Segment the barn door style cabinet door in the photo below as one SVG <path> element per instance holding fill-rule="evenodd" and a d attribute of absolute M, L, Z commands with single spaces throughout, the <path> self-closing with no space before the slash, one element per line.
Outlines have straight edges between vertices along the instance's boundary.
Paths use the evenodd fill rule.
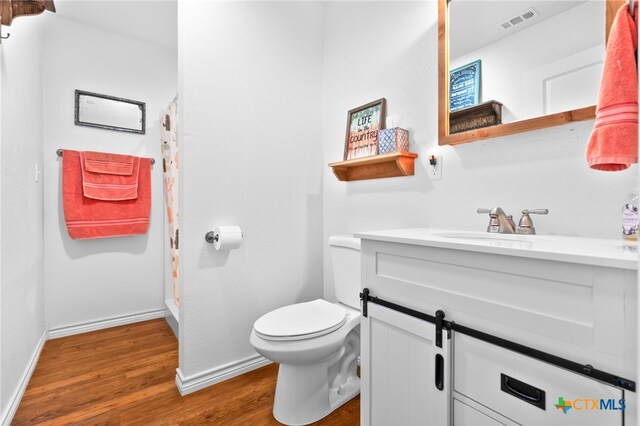
<path fill-rule="evenodd" d="M 436 329 L 435 325 L 378 305 L 369 304 L 366 317 L 362 317 L 361 330 L 361 367 L 362 371 L 361 388 L 362 399 L 367 402 L 361 405 L 361 425 L 450 425 L 451 372 L 450 365 L 450 337 L 445 330 L 442 335 L 441 348 L 436 343 Z"/>

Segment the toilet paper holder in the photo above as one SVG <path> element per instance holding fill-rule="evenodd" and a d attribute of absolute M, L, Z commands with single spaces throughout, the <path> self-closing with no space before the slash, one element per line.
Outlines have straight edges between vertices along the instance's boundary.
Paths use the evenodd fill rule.
<path fill-rule="evenodd" d="M 214 246 L 215 250 L 231 250 L 239 248 L 242 242 L 243 237 L 241 227 L 234 225 L 230 226 L 218 226 L 213 229 L 215 230 L 210 231 L 205 234 L 205 241 Z"/>
<path fill-rule="evenodd" d="M 205 241 L 208 243 L 212 244 L 217 241 L 219 240 L 219 235 L 217 234 L 213 231 L 210 231 L 205 234 Z"/>

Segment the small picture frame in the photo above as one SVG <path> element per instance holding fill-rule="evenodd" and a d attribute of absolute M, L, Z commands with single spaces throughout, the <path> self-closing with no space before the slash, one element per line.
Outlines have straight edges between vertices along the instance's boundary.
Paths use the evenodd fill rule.
<path fill-rule="evenodd" d="M 481 61 L 477 60 L 463 66 L 450 71 L 450 83 L 449 90 L 450 112 L 454 112 L 478 104 L 480 100 Z"/>
<path fill-rule="evenodd" d="M 344 160 L 349 160 L 378 154 L 378 131 L 385 128 L 386 106 L 386 99 L 382 98 L 350 110 L 348 112 L 344 153 Z"/>

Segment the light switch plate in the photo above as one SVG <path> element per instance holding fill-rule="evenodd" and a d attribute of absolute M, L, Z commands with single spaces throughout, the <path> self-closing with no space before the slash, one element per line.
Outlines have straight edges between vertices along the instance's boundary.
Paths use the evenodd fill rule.
<path fill-rule="evenodd" d="M 427 164 L 426 164 L 429 180 L 433 181 L 442 180 L 442 156 L 434 154 L 429 154 L 427 157 Z M 434 157 L 436 161 L 436 165 L 431 165 L 430 160 Z"/>

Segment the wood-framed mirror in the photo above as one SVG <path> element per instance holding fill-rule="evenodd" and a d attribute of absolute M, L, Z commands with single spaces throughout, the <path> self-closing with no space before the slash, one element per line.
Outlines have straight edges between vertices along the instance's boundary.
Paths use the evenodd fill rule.
<path fill-rule="evenodd" d="M 595 118 L 595 106 L 604 57 L 606 41 L 615 15 L 626 0 L 600 0 L 552 2 L 541 0 L 520 1 L 498 0 L 438 0 L 439 145 L 454 145 L 546 128 Z M 535 53 L 532 47 L 525 45 L 525 41 L 534 41 L 541 53 Z M 574 27 L 586 33 L 575 32 Z"/>

